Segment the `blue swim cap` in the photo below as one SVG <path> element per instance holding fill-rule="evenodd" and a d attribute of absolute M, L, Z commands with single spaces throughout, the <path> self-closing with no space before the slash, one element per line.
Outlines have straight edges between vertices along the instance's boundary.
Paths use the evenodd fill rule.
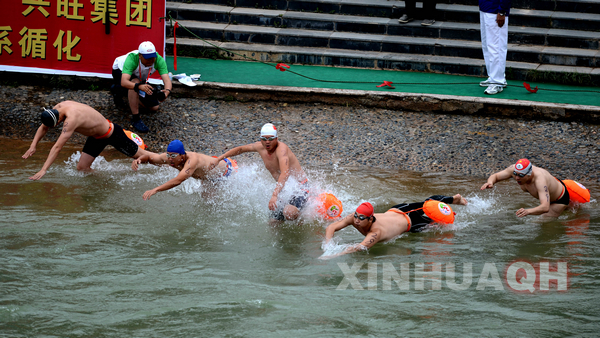
<path fill-rule="evenodd" d="M 179 140 L 177 139 L 173 141 L 168 145 L 167 152 L 171 152 L 175 153 L 184 154 L 186 153 L 184 149 L 183 143 Z"/>

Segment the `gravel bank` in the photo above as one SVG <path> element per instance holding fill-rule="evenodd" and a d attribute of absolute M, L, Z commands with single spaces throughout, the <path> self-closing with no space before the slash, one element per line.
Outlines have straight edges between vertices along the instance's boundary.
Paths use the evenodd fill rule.
<path fill-rule="evenodd" d="M 152 132 L 142 136 L 152 151 L 162 151 L 173 138 L 180 138 L 188 149 L 216 156 L 230 148 L 257 140 L 260 127 L 268 121 L 278 126 L 281 141 L 287 143 L 296 154 L 304 166 L 311 167 L 338 165 L 342 167 L 372 167 L 390 169 L 445 172 L 474 175 L 482 178 L 515 162 L 518 158 L 527 157 L 536 165 L 545 168 L 559 178 L 577 180 L 583 182 L 600 182 L 600 126 L 571 122 L 531 121 L 486 117 L 421 113 L 404 111 L 318 104 L 295 104 L 267 102 L 232 102 L 185 98 L 169 98 L 157 113 L 148 113 L 141 116 Z M 39 124 L 39 116 L 42 106 L 48 107 L 65 100 L 72 100 L 88 104 L 112 121 L 131 131 L 129 108 L 116 109 L 109 91 L 57 89 L 26 86 L 0 86 L 1 136 L 31 140 Z M 56 131 L 46 136 L 45 140 L 54 141 L 58 135 Z M 84 137 L 74 137 L 71 141 L 83 144 Z"/>

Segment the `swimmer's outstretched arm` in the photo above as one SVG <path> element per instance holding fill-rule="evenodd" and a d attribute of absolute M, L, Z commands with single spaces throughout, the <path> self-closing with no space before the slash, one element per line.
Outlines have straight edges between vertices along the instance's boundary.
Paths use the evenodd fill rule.
<path fill-rule="evenodd" d="M 329 225 L 326 229 L 325 239 L 327 244 L 332 239 L 336 231 L 338 231 L 352 224 L 353 220 L 353 216 L 352 213 L 341 220 L 333 223 Z"/>
<path fill-rule="evenodd" d="M 56 142 L 50 151 L 48 157 L 43 166 L 41 170 L 33 176 L 28 178 L 32 180 L 37 180 L 42 178 L 45 174 L 54 161 L 58 155 L 62 148 L 73 134 L 75 128 L 70 126 L 67 121 L 65 121 L 61 134 Z"/>
<path fill-rule="evenodd" d="M 197 166 L 198 158 L 190 159 L 189 157 L 184 166 L 180 172 L 176 177 L 157 187 L 153 189 L 146 191 L 143 195 L 143 200 L 148 200 L 152 196 L 158 192 L 168 190 L 173 188 L 179 185 L 190 177 L 191 177 L 194 171 Z"/>
<path fill-rule="evenodd" d="M 503 170 L 493 174 L 488 178 L 487 182 L 483 185 L 482 184 L 481 190 L 485 190 L 487 188 L 493 188 L 494 184 L 500 181 L 502 181 L 511 178 L 514 170 L 514 165 L 512 165 L 507 168 Z"/>
<path fill-rule="evenodd" d="M 328 259 L 359 251 L 367 250 L 377 243 L 378 243 L 381 237 L 381 231 L 378 229 L 372 231 L 367 234 L 365 238 L 361 243 L 355 244 L 346 248 L 343 252 L 333 255 L 320 257 L 320 259 Z"/>
<path fill-rule="evenodd" d="M 30 147 L 22 157 L 24 159 L 26 159 L 35 153 L 37 145 L 39 142 L 45 135 L 49 129 L 50 128 L 42 124 L 38 129 L 30 146 Z"/>
<path fill-rule="evenodd" d="M 139 164 L 145 163 L 149 163 L 154 165 L 158 165 L 167 164 L 168 159 L 167 158 L 166 153 L 157 154 L 153 153 L 149 153 L 151 154 L 145 154 L 132 161 L 132 170 L 137 171 L 139 168 Z"/>
<path fill-rule="evenodd" d="M 209 172 L 211 170 L 219 164 L 219 162 L 223 160 L 224 158 L 236 156 L 243 153 L 248 152 L 257 152 L 256 145 L 257 143 L 260 144 L 260 142 L 256 142 L 256 143 L 249 144 L 241 146 L 236 147 L 227 151 L 227 152 L 216 158 L 212 158 L 210 161 L 210 164 L 208 168 Z"/>

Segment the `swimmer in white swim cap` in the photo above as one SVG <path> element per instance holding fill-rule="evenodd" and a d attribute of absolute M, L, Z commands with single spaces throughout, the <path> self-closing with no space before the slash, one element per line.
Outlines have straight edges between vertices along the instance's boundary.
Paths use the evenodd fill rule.
<path fill-rule="evenodd" d="M 261 157 L 266 168 L 277 182 L 268 206 L 272 213 L 271 218 L 275 220 L 293 220 L 298 218 L 300 212 L 307 202 L 309 190 L 308 179 L 297 158 L 288 146 L 278 140 L 278 132 L 276 126 L 271 123 L 266 123 L 261 127 L 259 141 L 231 149 L 216 159 L 211 164 L 216 165 L 224 158 L 231 157 L 248 152 L 257 152 Z M 279 195 L 290 177 L 294 179 L 298 182 L 298 187 L 291 198 L 287 201 L 279 200 Z"/>

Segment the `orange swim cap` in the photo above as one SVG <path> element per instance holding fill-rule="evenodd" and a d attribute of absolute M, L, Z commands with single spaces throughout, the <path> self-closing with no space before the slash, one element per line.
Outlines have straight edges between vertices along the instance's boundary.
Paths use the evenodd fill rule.
<path fill-rule="evenodd" d="M 343 210 L 342 204 L 340 200 L 336 198 L 333 194 L 329 193 L 322 193 L 317 197 L 318 203 L 318 207 L 317 212 L 323 217 L 327 219 L 334 219 L 340 217 Z"/>

